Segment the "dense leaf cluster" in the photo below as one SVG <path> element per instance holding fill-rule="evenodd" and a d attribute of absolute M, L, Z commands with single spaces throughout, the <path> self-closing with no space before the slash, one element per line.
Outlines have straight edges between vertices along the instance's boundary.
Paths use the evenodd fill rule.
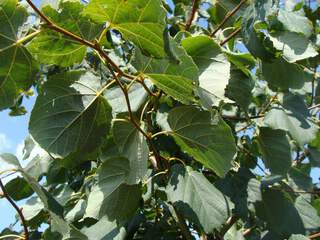
<path fill-rule="evenodd" d="M 316 239 L 320 234 L 320 190 L 311 177 L 311 170 L 320 166 L 320 137 L 319 126 L 320 80 L 318 71 L 320 60 L 320 7 L 313 1 L 241 0 L 176 0 L 168 2 L 159 0 L 93 0 L 85 4 L 75 0 L 45 1 L 39 8 L 30 0 L 0 0 L 0 110 L 10 109 L 12 117 L 25 114 L 24 100 L 33 94 L 37 96 L 29 122 L 29 135 L 25 141 L 22 160 L 8 153 L 0 154 L 0 163 L 13 166 L 0 172 L 1 197 L 7 199 L 17 211 L 17 219 L 23 227 L 19 233 L 9 227 L 0 233 L 4 238 L 97 240 L 120 239 L 226 239 L 249 240 L 288 239 L 293 240 Z M 3 181 L 9 172 L 16 173 L 15 177 L 4 185 Z M 15 201 L 23 200 L 22 210 L 16 207 Z"/>

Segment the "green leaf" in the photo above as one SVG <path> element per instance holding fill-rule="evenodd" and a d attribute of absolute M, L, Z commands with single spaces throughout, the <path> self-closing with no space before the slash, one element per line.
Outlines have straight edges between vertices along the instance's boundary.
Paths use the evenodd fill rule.
<path fill-rule="evenodd" d="M 306 172 L 296 167 L 292 167 L 289 172 L 288 177 L 289 186 L 294 190 L 297 191 L 312 191 L 313 186 L 312 183 L 312 178 L 308 175 L 311 173 L 307 172 Z"/>
<path fill-rule="evenodd" d="M 130 163 L 130 173 L 126 182 L 130 184 L 135 184 L 142 180 L 146 177 L 147 171 L 149 154 L 149 150 L 148 145 L 144 136 L 137 129 L 131 122 L 116 121 L 113 125 L 113 137 L 115 142 L 118 146 L 120 152 L 129 159 Z"/>
<path fill-rule="evenodd" d="M 66 221 L 70 222 L 74 222 L 80 220 L 83 216 L 85 213 L 86 205 L 86 201 L 82 199 L 80 199 L 76 204 L 65 216 Z"/>
<path fill-rule="evenodd" d="M 276 174 L 285 175 L 288 171 L 291 166 L 291 149 L 290 144 L 286 136 L 286 132 L 282 130 L 274 130 L 270 128 L 262 127 L 260 129 L 260 133 L 258 139 L 259 144 L 263 157 L 264 162 L 267 168 L 270 168 L 272 174 Z"/>
<path fill-rule="evenodd" d="M 278 15 L 278 19 L 283 25 L 284 29 L 285 29 L 292 32 L 301 33 L 305 35 L 306 37 L 310 37 L 313 31 L 313 27 L 312 23 L 307 17 L 299 15 L 294 12 L 290 12 L 282 9 L 279 9 Z"/>
<path fill-rule="evenodd" d="M 34 191 L 24 179 L 20 177 L 18 177 L 8 182 L 5 186 L 6 189 L 9 195 L 13 200 L 17 201 L 30 197 L 33 193 Z"/>
<path fill-rule="evenodd" d="M 320 225 L 320 218 L 318 214 L 317 215 L 317 211 L 303 195 L 299 195 L 295 201 L 295 207 L 299 213 L 305 229 L 310 232 L 319 230 Z"/>
<path fill-rule="evenodd" d="M 43 212 L 44 207 L 43 203 L 41 201 L 38 197 L 33 197 L 29 199 L 25 203 L 22 208 L 22 212 L 24 216 L 27 221 L 30 221 L 36 217 L 42 210 Z"/>
<path fill-rule="evenodd" d="M 111 115 L 111 108 L 102 95 L 104 88 L 101 84 L 98 77 L 89 72 L 79 71 L 72 71 L 55 75 L 43 86 L 43 90 L 38 97 L 30 118 L 29 129 L 30 133 L 43 149 L 59 157 L 65 157 L 73 153 L 81 151 L 90 152 L 99 146 L 103 138 L 107 136 L 110 127 Z"/>
<path fill-rule="evenodd" d="M 263 39 L 259 33 L 258 33 L 256 28 L 256 24 L 265 21 L 267 16 L 271 14 L 274 9 L 274 0 L 258 0 L 249 5 L 243 15 L 243 17 L 241 29 L 243 37 L 243 42 L 247 48 L 253 56 L 258 57 L 262 59 L 269 59 L 273 55 L 269 52 L 268 52 L 263 43 Z"/>
<path fill-rule="evenodd" d="M 286 195 L 280 191 L 271 189 L 267 189 L 262 192 L 262 202 L 257 202 L 256 205 L 257 216 L 263 220 L 267 222 L 269 229 L 283 237 L 288 236 L 292 234 L 305 234 L 305 229 L 302 220 L 297 210 L 294 206 L 293 201 Z"/>
<path fill-rule="evenodd" d="M 289 240 L 308 240 L 310 239 L 300 234 L 294 234 L 290 236 L 292 237 L 289 238 Z"/>
<path fill-rule="evenodd" d="M 291 63 L 308 58 L 314 57 L 318 55 L 317 51 L 313 45 L 308 39 L 301 35 L 296 33 L 290 32 L 284 31 L 286 32 L 280 32 L 272 34 L 269 37 L 272 42 L 274 47 L 278 50 L 282 51 L 284 59 Z"/>
<path fill-rule="evenodd" d="M 210 233 L 216 228 L 221 227 L 226 221 L 230 215 L 233 208 L 233 204 L 200 173 L 189 168 L 186 169 L 181 166 L 177 165 L 173 167 L 171 176 L 166 191 L 168 196 L 168 200 L 173 203 L 177 210 L 185 217 L 191 221 L 201 225 L 205 232 Z"/>
<path fill-rule="evenodd" d="M 99 23 L 103 23 L 107 22 L 110 23 L 110 27 L 118 30 L 128 39 L 145 51 L 156 57 L 164 57 L 165 55 L 164 49 L 163 32 L 165 28 L 165 19 L 166 13 L 160 0 L 132 0 L 128 1 L 116 0 L 92 0 L 84 10 L 84 14 L 88 16 L 95 21 Z"/>
<path fill-rule="evenodd" d="M 26 9 L 19 4 L 17 0 L 8 0 L 4 1 L 0 1 L 0 79 L 0 110 L 14 106 L 22 92 L 29 89 L 34 81 L 35 75 L 38 67 L 33 60 L 31 56 L 22 43 L 19 38 L 22 35 L 20 31 L 28 16 Z"/>
<path fill-rule="evenodd" d="M 95 224 L 89 227 L 85 227 L 82 231 L 87 237 L 88 235 L 88 239 L 103 240 L 113 239 L 114 240 L 124 240 L 126 235 L 126 232 L 124 228 L 118 225 L 116 221 L 111 221 L 106 217 L 104 217 Z"/>
<path fill-rule="evenodd" d="M 79 43 L 69 37 L 67 37 L 62 34 L 52 30 L 45 29 L 35 38 L 32 41 L 27 47 L 34 57 L 41 63 L 58 65 L 63 67 L 67 67 L 77 63 L 81 63 L 86 54 L 87 46 Z M 69 1 L 62 1 L 59 5 L 59 9 L 55 10 L 51 6 L 47 5 L 42 9 L 43 13 L 48 17 L 56 24 L 70 32 L 86 40 L 94 40 L 96 36 L 102 31 L 102 25 L 97 25 L 93 23 L 87 18 L 81 15 L 84 7 L 80 2 L 68 0 Z"/>
<path fill-rule="evenodd" d="M 139 73 L 150 79 L 158 88 L 162 90 L 167 94 L 171 96 L 181 102 L 186 104 L 195 101 L 193 94 L 193 90 L 198 80 L 198 68 L 194 63 L 191 57 L 189 57 L 183 48 L 179 47 L 177 43 L 173 40 L 171 40 L 171 44 L 172 50 L 179 62 L 174 62 L 169 58 L 159 59 L 148 57 L 144 55 L 137 49 L 135 53 L 135 57 L 132 63 Z"/>
<path fill-rule="evenodd" d="M 50 165 L 53 161 L 53 160 L 48 154 L 45 154 L 41 155 L 37 155 L 32 159 L 30 160 L 25 168 L 25 171 L 34 178 L 37 179 L 39 179 L 42 175 L 46 174 L 49 170 Z"/>
<path fill-rule="evenodd" d="M 254 82 L 250 75 L 248 76 L 241 71 L 240 70 L 232 69 L 228 85 L 226 87 L 226 96 L 231 99 L 235 101 L 243 110 L 247 110 L 252 100 L 252 91 L 254 86 Z"/>
<path fill-rule="evenodd" d="M 87 206 L 86 211 L 86 216 L 94 218 L 101 218 L 103 214 L 104 207 L 103 207 L 105 199 L 116 191 L 116 190 L 121 184 L 125 183 L 128 178 L 130 171 L 130 164 L 127 158 L 120 157 L 114 157 L 106 160 L 99 168 L 97 172 L 98 176 L 98 180 L 96 185 L 92 189 L 88 198 Z"/>
<path fill-rule="evenodd" d="M 289 132 L 290 136 L 302 147 L 307 143 L 315 139 L 319 128 L 313 121 L 310 117 L 308 110 L 303 100 L 300 96 L 291 94 L 285 94 L 281 101 L 283 107 L 273 107 L 266 115 L 264 121 L 266 125 L 274 129 L 281 129 Z"/>
<path fill-rule="evenodd" d="M 7 153 L 2 153 L 4 154 L 0 154 L 0 161 L 4 162 L 17 168 L 18 171 L 21 167 L 20 163 L 19 162 L 19 161 L 15 155 Z"/>
<path fill-rule="evenodd" d="M 141 197 L 140 186 L 138 185 L 126 185 L 129 179 L 130 169 L 130 163 L 126 158 L 120 157 L 115 157 L 106 160 L 100 167 L 98 171 L 98 183 L 93 188 L 89 196 L 85 216 L 88 217 L 99 219 L 106 215 L 112 222 L 114 219 L 123 220 L 131 216 L 137 208 Z"/>
<path fill-rule="evenodd" d="M 278 234 L 282 236 L 289 236 L 292 234 L 304 234 L 308 231 L 315 231 L 320 225 L 320 219 L 315 208 L 306 200 L 304 196 L 300 196 L 294 201 L 289 195 L 277 190 L 266 189 L 262 194 L 263 198 L 263 202 L 258 202 L 256 208 L 258 216 L 267 222 L 271 230 Z"/>
<path fill-rule="evenodd" d="M 127 220 L 134 215 L 139 206 L 141 198 L 141 190 L 139 185 L 131 185 L 123 184 L 114 191 L 114 192 L 104 199 L 103 205 L 100 213 L 100 217 L 106 215 L 110 221 L 117 220 Z"/>
<path fill-rule="evenodd" d="M 105 96 L 111 107 L 112 107 L 113 113 L 115 116 L 119 113 L 128 112 L 128 110 L 126 102 L 125 97 L 120 87 L 116 86 L 107 90 L 105 93 Z M 136 113 L 148 97 L 148 93 L 141 84 L 137 83 L 133 83 L 128 92 L 130 102 L 131 106 L 131 110 Z M 151 90 L 152 88 L 152 83 L 149 81 L 145 81 L 146 86 Z"/>
<path fill-rule="evenodd" d="M 237 229 L 236 225 L 233 225 L 227 232 L 224 237 L 224 240 L 245 240 L 245 236 L 244 238 L 243 233 L 242 231 Z"/>
<path fill-rule="evenodd" d="M 297 89 L 302 88 L 304 84 L 312 79 L 312 75 L 304 71 L 303 68 L 296 64 L 290 63 L 283 59 L 277 59 L 270 62 L 262 61 L 262 74 L 265 79 L 270 85 L 271 89 L 282 90 L 286 90 L 290 88 Z"/>
<path fill-rule="evenodd" d="M 227 58 L 222 51 L 220 46 L 216 43 L 208 36 L 198 36 L 194 37 L 185 38 L 181 43 L 184 48 L 188 54 L 192 57 L 199 69 L 199 86 L 214 95 L 221 99 L 225 99 L 225 89 L 227 85 L 230 78 L 230 69 L 231 65 Z"/>
<path fill-rule="evenodd" d="M 29 211 L 29 212 L 34 218 L 42 209 L 49 212 L 50 216 L 51 223 L 50 224 L 53 232 L 59 232 L 63 236 L 62 239 L 66 239 L 75 238 L 81 240 L 88 240 L 84 235 L 80 233 L 80 231 L 73 226 L 68 224 L 63 218 L 63 213 L 64 209 L 50 193 L 45 189 L 31 176 L 20 167 L 20 171 L 24 179 L 28 182 L 30 186 L 38 196 L 41 201 L 41 204 L 37 199 L 33 200 L 31 205 L 33 205 Z M 39 212 L 35 215 L 35 206 L 37 210 Z M 26 214 L 28 214 L 28 210 L 27 212 Z"/>
<path fill-rule="evenodd" d="M 224 177 L 226 173 L 230 170 L 232 160 L 236 152 L 235 142 L 231 131 L 229 127 L 221 118 L 218 114 L 204 111 L 192 106 L 187 106 L 183 107 L 177 107 L 170 111 L 168 118 L 168 122 L 172 131 L 170 133 L 183 150 L 192 156 L 206 167 L 212 170 L 221 177 Z"/>
<path fill-rule="evenodd" d="M 250 71 L 248 71 L 256 66 L 256 61 L 250 53 L 234 52 L 226 51 L 224 52 L 228 58 L 229 61 L 233 64 L 240 70 L 247 75 L 250 74 Z"/>

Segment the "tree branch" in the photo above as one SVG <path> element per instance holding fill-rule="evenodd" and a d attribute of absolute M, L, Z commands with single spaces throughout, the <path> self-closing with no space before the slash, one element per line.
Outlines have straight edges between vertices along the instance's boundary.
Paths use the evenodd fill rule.
<path fill-rule="evenodd" d="M 186 24 L 185 29 L 187 31 L 189 31 L 190 28 L 194 19 L 194 18 L 199 6 L 199 0 L 193 0 L 192 10 L 189 18 Z"/>
<path fill-rule="evenodd" d="M 221 230 L 219 234 L 223 240 L 224 235 L 228 232 L 228 230 L 240 219 L 236 216 L 233 216 L 231 217 L 230 217 L 224 226 Z"/>
<path fill-rule="evenodd" d="M 24 230 L 25 240 L 29 240 L 29 233 L 27 223 L 25 219 L 21 209 L 20 209 L 9 195 L 4 185 L 0 178 L 0 187 L 2 191 L 2 196 L 8 200 L 8 201 L 14 208 L 18 214 L 21 220 Z"/>
<path fill-rule="evenodd" d="M 74 40 L 95 50 L 108 62 L 111 67 L 115 69 L 117 73 L 130 79 L 134 78 L 130 75 L 125 73 L 119 68 L 117 64 L 112 61 L 112 60 L 101 48 L 98 43 L 89 41 L 79 36 L 78 36 L 71 32 L 57 25 L 53 22 L 36 7 L 34 3 L 30 0 L 26 0 L 27 2 L 30 6 L 40 17 L 44 22 L 46 22 L 48 28 L 49 28 L 64 35 L 69 37 Z"/>
<path fill-rule="evenodd" d="M 245 4 L 247 0 L 242 0 L 233 10 L 228 12 L 223 20 L 212 33 L 210 36 L 210 37 L 214 37 L 215 35 L 225 24 L 236 12 L 240 10 L 241 6 Z"/>
<path fill-rule="evenodd" d="M 320 104 L 319 104 L 312 106 L 307 109 L 311 110 L 317 108 L 319 108 L 320 106 Z"/>
<path fill-rule="evenodd" d="M 222 115 L 222 118 L 229 120 L 242 121 L 247 121 L 249 119 L 256 119 L 263 118 L 265 115 L 262 114 L 260 115 L 245 117 L 232 116 Z"/>
<path fill-rule="evenodd" d="M 310 239 L 314 239 L 320 237 L 320 232 L 313 234 L 309 236 Z"/>
<path fill-rule="evenodd" d="M 225 40 L 220 43 L 220 46 L 222 46 L 232 39 L 234 37 L 241 31 L 241 28 L 239 28 L 237 29 L 228 36 Z"/>

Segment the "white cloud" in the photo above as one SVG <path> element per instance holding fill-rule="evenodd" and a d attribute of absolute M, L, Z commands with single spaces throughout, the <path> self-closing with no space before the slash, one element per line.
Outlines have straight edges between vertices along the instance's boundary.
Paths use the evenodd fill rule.
<path fill-rule="evenodd" d="M 0 152 L 2 152 L 10 149 L 12 145 L 10 140 L 9 140 L 5 134 L 1 133 L 0 134 Z"/>
<path fill-rule="evenodd" d="M 35 157 L 38 155 L 41 157 L 47 155 L 46 151 L 44 150 L 36 143 L 31 151 L 30 155 L 27 159 L 23 159 L 24 151 L 24 140 L 17 145 L 15 153 L 16 156 L 19 160 L 22 167 L 26 167 L 29 162 Z"/>
<path fill-rule="evenodd" d="M 23 141 L 19 143 L 16 148 L 15 154 L 17 158 L 21 161 L 23 158 L 23 157 L 24 141 Z"/>

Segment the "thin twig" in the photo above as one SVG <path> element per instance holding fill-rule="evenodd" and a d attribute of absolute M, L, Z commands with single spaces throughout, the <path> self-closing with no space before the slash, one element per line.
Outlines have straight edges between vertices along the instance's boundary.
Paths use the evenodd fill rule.
<path fill-rule="evenodd" d="M 167 174 L 169 170 L 167 168 L 166 170 L 159 172 L 155 174 L 149 178 L 147 180 L 144 184 L 143 182 L 144 187 L 146 185 L 152 180 L 156 177 L 162 175 Z"/>
<path fill-rule="evenodd" d="M 0 238 L 1 240 L 4 239 L 12 238 L 19 239 L 25 239 L 25 237 L 19 235 L 11 234 L 7 234 L 9 235 L 0 236 Z"/>
<path fill-rule="evenodd" d="M 239 219 L 237 216 L 233 216 L 231 217 L 227 220 L 227 222 L 221 230 L 219 234 L 221 237 L 222 239 L 224 236 L 228 231 Z"/>
<path fill-rule="evenodd" d="M 315 84 L 316 76 L 317 72 L 315 67 L 314 72 L 312 80 L 312 84 L 311 89 L 312 87 L 311 92 L 311 99 L 309 107 L 311 107 L 313 105 L 315 94 Z"/>
<path fill-rule="evenodd" d="M 252 227 L 247 229 L 243 231 L 243 236 L 245 236 L 249 235 L 256 226 L 254 226 Z"/>
<path fill-rule="evenodd" d="M 46 22 L 46 26 L 51 29 L 64 35 L 69 37 L 74 40 L 95 50 L 115 69 L 117 73 L 130 79 L 133 79 L 134 77 L 130 75 L 123 72 L 116 63 L 115 64 L 112 60 L 100 46 L 97 42 L 92 42 L 85 39 L 79 36 L 78 36 L 71 32 L 57 25 L 53 22 L 44 14 L 39 10 L 31 0 L 26 0 L 27 2 L 34 11 L 39 15 L 42 20 Z"/>
<path fill-rule="evenodd" d="M 237 11 L 239 11 L 242 6 L 247 0 L 242 0 L 233 10 L 228 12 L 223 20 L 216 28 L 212 33 L 210 36 L 212 37 L 216 36 L 215 35 L 225 24 Z"/>
<path fill-rule="evenodd" d="M 189 18 L 186 24 L 185 29 L 187 31 L 189 31 L 190 28 L 194 19 L 196 13 L 198 9 L 199 4 L 199 0 L 193 0 L 192 10 Z"/>
<path fill-rule="evenodd" d="M 232 116 L 222 115 L 222 118 L 229 120 L 242 121 L 247 121 L 249 119 L 256 119 L 263 118 L 265 115 L 262 114 L 260 115 L 245 117 Z"/>
<path fill-rule="evenodd" d="M 241 31 L 241 28 L 239 28 L 237 29 L 228 36 L 225 40 L 220 43 L 220 46 L 222 46 L 232 39 L 234 37 Z"/>
<path fill-rule="evenodd" d="M 131 104 L 130 101 L 127 86 L 122 84 L 120 80 L 118 75 L 114 73 L 114 72 L 111 68 L 110 71 L 123 93 L 124 94 L 127 107 L 128 108 L 129 120 L 136 128 L 139 131 L 147 138 L 145 139 L 148 139 L 152 138 L 139 126 L 141 125 L 137 123 L 132 112 Z M 120 76 L 120 73 L 119 74 Z"/>
<path fill-rule="evenodd" d="M 25 240 L 29 240 L 29 233 L 27 223 L 21 209 L 19 208 L 10 196 L 0 178 L 0 189 L 1 187 L 3 197 L 7 199 L 8 201 L 14 208 L 18 214 L 21 220 L 24 230 Z"/>
<path fill-rule="evenodd" d="M 277 99 L 278 95 L 278 93 L 276 93 L 264 107 L 259 111 L 258 115 L 264 114 L 275 100 Z"/>
<path fill-rule="evenodd" d="M 319 108 L 320 106 L 320 104 L 319 104 L 312 106 L 307 109 L 311 110 L 317 108 Z"/>
<path fill-rule="evenodd" d="M 320 237 L 320 232 L 313 234 L 309 236 L 310 239 L 314 239 Z"/>

